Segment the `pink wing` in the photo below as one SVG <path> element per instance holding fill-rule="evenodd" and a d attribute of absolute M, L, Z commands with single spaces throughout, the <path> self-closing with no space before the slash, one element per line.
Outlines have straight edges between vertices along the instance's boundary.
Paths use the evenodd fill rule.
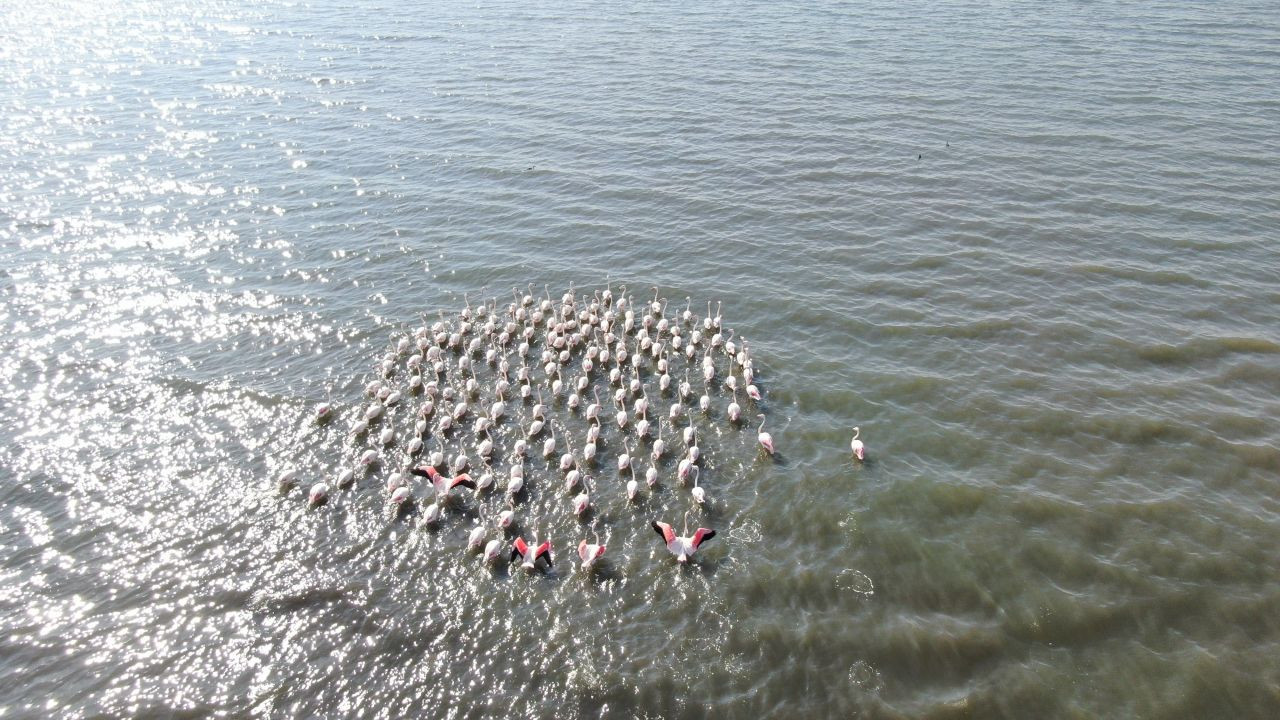
<path fill-rule="evenodd" d="M 698 528 L 693 536 L 692 543 L 692 547 L 695 551 L 704 542 L 714 538 L 716 534 L 715 530 L 704 528 Z"/>
<path fill-rule="evenodd" d="M 552 547 L 550 541 L 544 541 L 534 552 L 533 558 L 535 562 L 541 556 L 545 556 L 548 566 L 552 566 L 552 560 L 551 551 Z"/>
<path fill-rule="evenodd" d="M 673 530 L 670 525 L 659 521 L 653 521 L 652 526 L 663 538 L 665 543 L 670 544 L 676 537 Z"/>
<path fill-rule="evenodd" d="M 513 549 L 512 554 L 512 559 L 518 556 L 522 558 L 527 557 L 528 553 L 528 549 L 526 544 L 522 538 L 517 537 L 512 544 Z"/>

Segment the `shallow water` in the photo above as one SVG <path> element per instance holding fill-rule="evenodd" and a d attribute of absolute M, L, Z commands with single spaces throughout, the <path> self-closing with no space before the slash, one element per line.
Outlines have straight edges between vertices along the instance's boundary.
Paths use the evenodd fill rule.
<path fill-rule="evenodd" d="M 956 0 L 922 12 L 896 3 L 638 5 L 562 3 L 493 8 L 356 3 L 56 3 L 0 9 L 0 313 L 0 435 L 0 705 L 10 716 L 173 715 L 540 717 L 1274 717 L 1280 705 L 1280 507 L 1278 278 L 1280 11 L 1274 4 L 993 4 Z M 570 571 L 569 550 L 584 535 L 548 471 L 532 466 L 530 507 L 557 544 L 556 570 L 545 577 L 487 570 L 461 550 L 473 503 L 431 533 L 386 510 L 383 467 L 315 511 L 273 483 L 285 466 L 330 479 L 360 450 L 341 437 L 389 340 L 443 311 L 526 287 L 599 289 L 607 282 L 671 299 L 723 300 L 726 323 L 751 342 L 779 455 L 771 462 L 753 453 L 754 432 L 705 418 L 715 538 L 695 568 L 677 569 L 646 523 L 685 512 L 688 495 L 671 486 L 636 509 L 624 505 L 611 473 L 601 471 L 598 522 L 614 563 L 594 580 Z M 339 407 L 339 421 L 317 430 L 306 419 L 326 399 Z M 871 453 L 861 465 L 847 451 L 855 424 Z"/>

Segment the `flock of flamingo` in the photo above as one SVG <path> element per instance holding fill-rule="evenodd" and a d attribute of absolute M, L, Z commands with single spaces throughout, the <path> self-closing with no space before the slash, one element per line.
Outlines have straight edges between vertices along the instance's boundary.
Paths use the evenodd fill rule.
<path fill-rule="evenodd" d="M 571 288 L 556 303 L 549 292 L 537 298 L 530 289 L 523 294 L 514 288 L 512 301 L 502 308 L 496 299 L 438 319 L 394 340 L 364 389 L 369 397 L 345 433 L 360 455 L 339 473 L 335 485 L 344 490 L 378 466 L 395 466 L 385 482 L 386 499 L 397 510 L 414 509 L 422 526 L 439 527 L 468 494 L 475 499 L 477 523 L 468 534 L 466 547 L 491 563 L 504 556 L 529 571 L 552 567 L 552 541 L 527 541 L 517 533 L 522 526 L 537 528 L 536 518 L 521 518 L 521 498 L 527 498 L 526 469 L 539 449 L 549 475 L 558 473 L 572 513 L 584 528 L 601 491 L 593 477 L 616 465 L 622 499 L 634 505 L 658 487 L 663 468 L 674 462 L 677 485 L 689 488 L 690 506 L 679 534 L 671 523 L 653 519 L 650 524 L 679 563 L 689 563 L 702 545 L 716 536 L 715 529 L 688 526 L 690 512 L 711 504 L 699 479 L 707 460 L 693 415 L 713 416 L 713 394 L 729 395 L 722 417 L 733 428 L 754 413 L 759 449 L 768 458 L 776 452 L 771 434 L 764 430 L 763 400 L 748 343 L 722 324 L 721 304 L 700 318 L 686 296 L 684 309 L 671 313 L 655 287 L 652 300 L 636 300 L 622 287 L 579 296 Z M 606 547 L 596 534 L 594 543 L 582 538 L 576 547 L 582 570 L 590 571 L 604 558 Z M 598 456 L 606 426 L 613 425 L 621 451 L 613 463 Z M 332 490 L 326 481 L 310 486 L 307 500 L 313 507 L 326 503 Z M 556 411 L 579 417 L 587 426 L 580 446 L 570 436 L 569 425 Z M 328 402 L 315 410 L 313 421 L 328 424 L 338 412 Z M 290 467 L 277 478 L 282 492 L 297 484 L 298 471 Z M 858 461 L 866 456 L 858 427 L 850 446 Z M 649 463 L 640 482 L 636 472 L 646 446 Z M 664 437 L 664 428 L 681 439 L 683 447 L 673 448 Z M 396 420 L 397 409 L 412 407 L 406 419 Z M 739 394 L 753 409 L 745 417 Z M 479 461 L 467 455 L 470 444 Z"/>

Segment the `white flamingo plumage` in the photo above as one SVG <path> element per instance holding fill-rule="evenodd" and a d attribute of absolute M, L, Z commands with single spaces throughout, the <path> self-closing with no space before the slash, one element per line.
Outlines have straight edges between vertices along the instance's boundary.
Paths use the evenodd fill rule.
<path fill-rule="evenodd" d="M 763 431 L 763 427 L 766 417 L 762 414 L 758 416 L 761 422 L 758 431 L 758 442 L 771 457 L 775 452 L 773 440 L 770 434 Z"/>
<path fill-rule="evenodd" d="M 851 449 L 856 458 L 861 461 L 865 459 L 865 447 L 863 442 L 859 439 L 860 433 L 860 428 L 855 426 L 853 429 L 854 433 L 851 443 Z"/>
<path fill-rule="evenodd" d="M 715 537 L 715 530 L 701 527 L 697 528 L 692 536 L 688 535 L 688 512 L 684 517 L 684 535 L 678 536 L 669 524 L 659 521 L 653 521 L 652 526 L 662 538 L 667 548 L 677 559 L 679 563 L 686 564 L 703 543 Z"/>

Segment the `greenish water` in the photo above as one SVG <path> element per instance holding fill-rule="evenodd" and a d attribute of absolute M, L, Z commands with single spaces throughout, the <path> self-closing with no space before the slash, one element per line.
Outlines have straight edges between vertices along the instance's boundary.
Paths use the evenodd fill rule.
<path fill-rule="evenodd" d="M 1273 4 L 985 3 L 960 0 L 918 8 L 891 3 L 642 5 L 569 3 L 501 6 L 249 3 L 60 3 L 0 9 L 0 414 L 0 707 L 8 716 L 711 717 L 1274 717 L 1280 707 L 1279 311 L 1279 10 Z M 647 523 L 677 520 L 692 504 L 667 458 L 661 487 L 633 506 L 609 466 L 625 434 L 605 430 L 594 527 L 608 538 L 608 570 L 588 578 L 571 567 L 572 549 L 592 528 L 571 518 L 559 471 L 531 458 L 522 517 L 556 542 L 556 569 L 536 576 L 486 566 L 463 549 L 477 506 L 496 513 L 502 498 L 465 502 L 432 531 L 387 507 L 388 462 L 312 510 L 302 495 L 314 480 L 331 479 L 369 444 L 344 438 L 389 341 L 470 302 L 507 302 L 530 282 L 554 295 L 626 285 L 635 297 L 723 301 L 724 323 L 750 344 L 778 456 L 757 454 L 754 426 L 724 422 L 725 394 L 699 425 L 715 537 L 692 568 L 678 568 Z M 552 410 L 580 445 L 587 423 L 556 404 Z M 296 466 L 303 487 L 281 496 L 273 479 Z M 307 419 L 326 400 L 340 417 L 319 429 Z M 855 463 L 847 445 L 856 424 L 870 453 Z M 531 408 L 513 400 L 507 443 Z M 404 433 L 411 402 L 388 420 Z"/>

